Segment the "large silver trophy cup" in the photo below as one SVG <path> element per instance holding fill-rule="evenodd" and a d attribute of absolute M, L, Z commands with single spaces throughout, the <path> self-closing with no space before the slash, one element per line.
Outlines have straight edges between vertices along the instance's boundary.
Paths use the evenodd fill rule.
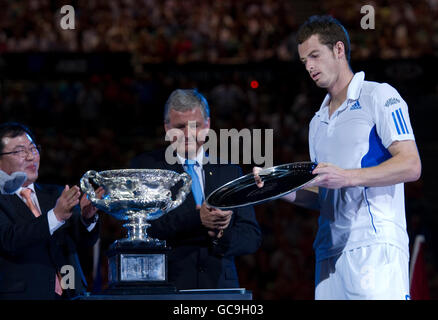
<path fill-rule="evenodd" d="M 150 225 L 149 221 L 159 218 L 164 214 L 177 207 L 183 202 L 190 191 L 191 179 L 187 173 L 179 174 L 171 170 L 148 169 L 122 169 L 97 172 L 92 170 L 85 173 L 80 182 L 81 188 L 94 206 L 119 220 L 128 221 L 123 225 L 127 230 L 127 238 L 115 241 L 108 250 L 109 274 L 108 272 L 110 288 L 128 291 L 144 292 L 146 288 L 167 288 L 167 249 L 165 240 L 154 239 L 148 236 L 147 229 Z M 102 199 L 96 198 L 95 187 L 99 186 L 105 188 L 105 193 Z M 173 198 L 172 190 L 177 194 Z M 179 190 L 175 191 L 179 184 Z"/>

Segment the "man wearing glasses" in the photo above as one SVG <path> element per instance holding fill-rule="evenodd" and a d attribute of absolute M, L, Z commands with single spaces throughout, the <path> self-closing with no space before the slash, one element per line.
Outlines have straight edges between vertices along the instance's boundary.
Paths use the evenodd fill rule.
<path fill-rule="evenodd" d="M 36 184 L 40 162 L 40 148 L 35 142 L 32 132 L 24 125 L 17 123 L 5 123 L 0 125 L 0 169 L 10 176 L 15 172 L 24 172 L 27 177 L 22 186 L 14 194 L 0 194 L 0 299 L 51 299 L 70 298 L 84 291 L 86 284 L 77 255 L 78 245 L 92 246 L 98 238 L 98 233 L 96 209 L 85 196 L 80 197 L 81 193 L 78 187 L 47 185 Z M 97 189 L 98 195 L 102 196 L 103 190 Z M 62 278 L 69 271 L 67 280 Z"/>

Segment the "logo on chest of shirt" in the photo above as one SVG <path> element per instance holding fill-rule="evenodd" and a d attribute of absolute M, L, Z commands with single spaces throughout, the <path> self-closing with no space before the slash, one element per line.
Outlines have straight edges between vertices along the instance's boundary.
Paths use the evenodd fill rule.
<path fill-rule="evenodd" d="M 356 110 L 361 109 L 361 107 L 358 101 L 356 101 L 350 108 L 350 110 Z"/>

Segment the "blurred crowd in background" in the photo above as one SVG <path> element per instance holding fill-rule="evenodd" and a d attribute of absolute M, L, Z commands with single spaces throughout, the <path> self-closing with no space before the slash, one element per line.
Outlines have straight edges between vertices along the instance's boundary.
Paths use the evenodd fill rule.
<path fill-rule="evenodd" d="M 411 236 L 420 233 L 426 234 L 427 247 L 427 268 L 432 299 L 438 297 L 436 240 L 432 232 L 438 221 L 434 214 L 438 208 L 431 200 L 437 186 L 429 169 L 438 149 L 436 140 L 429 138 L 430 109 L 438 104 L 438 84 L 425 76 L 438 54 L 438 0 L 349 2 L 341 0 L 313 1 L 269 0 L 258 1 L 208 0 L 121 0 L 117 1 L 89 0 L 64 1 L 32 0 L 26 1 L 0 0 L 0 121 L 19 121 L 27 124 L 34 130 L 42 148 L 40 178 L 41 182 L 77 184 L 85 171 L 125 168 L 132 157 L 141 152 L 165 146 L 163 123 L 163 106 L 170 92 L 177 88 L 197 87 L 210 103 L 213 130 L 227 128 L 274 129 L 274 165 L 308 159 L 307 125 L 325 95 L 324 91 L 316 88 L 297 59 L 295 34 L 300 23 L 312 13 L 330 13 L 343 22 L 351 36 L 353 69 L 365 70 L 368 79 L 393 84 L 409 104 L 411 117 L 423 162 L 423 177 L 418 182 L 406 184 L 408 230 Z M 314 259 L 312 245 L 317 226 L 318 212 L 308 211 L 279 200 L 254 207 L 264 236 L 262 247 L 254 254 L 238 258 L 237 262 L 241 285 L 252 291 L 255 299 L 313 299 Z M 100 73 L 44 74 L 2 74 L 7 55 L 54 52 L 81 54 L 127 52 L 132 72 L 113 74 L 110 69 Z M 115 240 L 123 236 L 122 223 L 102 213 L 101 256 L 105 260 L 105 248 Z M 59 9 L 64 3 L 75 7 L 76 30 L 64 30 L 59 27 Z M 93 269 L 92 252 L 85 252 L 83 261 L 92 290 L 97 276 L 106 282 L 106 264 L 102 263 L 100 273 Z M 368 3 L 375 7 L 376 30 L 360 29 L 360 7 Z M 243 166 L 245 174 L 252 170 L 252 164 Z"/>
<path fill-rule="evenodd" d="M 300 22 L 308 15 L 317 10 L 339 17 L 349 31 L 354 42 L 352 58 L 377 58 L 418 57 L 422 55 L 438 55 L 438 0 L 374 0 L 370 1 L 320 0 L 307 1 L 273 0 L 187 0 L 183 1 L 171 0 L 73 0 L 69 1 L 33 0 L 23 1 L 3 0 L 0 12 L 0 52 L 53 51 L 87 52 L 110 51 L 131 51 L 136 63 L 176 62 L 243 63 L 273 59 L 288 61 L 296 59 L 294 35 Z M 378 23 L 374 32 L 363 32 L 359 23 L 362 18 L 361 7 L 366 4 L 375 7 L 375 19 Z M 60 8 L 64 3 L 75 7 L 75 30 L 64 30 L 59 27 Z"/>

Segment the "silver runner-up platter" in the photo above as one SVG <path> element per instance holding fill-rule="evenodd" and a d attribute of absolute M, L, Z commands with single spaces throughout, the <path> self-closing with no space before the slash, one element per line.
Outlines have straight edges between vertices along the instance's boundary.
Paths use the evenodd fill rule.
<path fill-rule="evenodd" d="M 260 189 L 256 184 L 253 173 L 248 174 L 238 178 L 225 184 L 214 191 L 207 197 L 206 201 L 207 205 L 213 207 L 224 210 L 258 204 L 276 199 L 303 188 L 309 185 L 317 176 L 311 173 L 317 165 L 315 162 L 295 162 L 293 163 L 285 164 L 262 169 L 259 174 L 264 184 Z"/>
<path fill-rule="evenodd" d="M 186 173 L 180 174 L 170 170 L 152 169 L 121 169 L 97 172 L 92 170 L 85 173 L 80 181 L 81 190 L 85 193 L 92 204 L 99 209 L 119 220 L 127 221 L 123 226 L 127 229 L 127 237 L 114 242 L 108 250 L 109 276 L 110 292 L 117 292 L 117 294 L 146 293 L 151 292 L 151 285 L 156 291 L 175 290 L 167 281 L 167 252 L 166 241 L 152 238 L 148 236 L 147 231 L 151 221 L 156 219 L 179 206 L 185 199 L 191 189 L 191 177 Z M 97 198 L 95 190 L 98 187 L 103 187 L 105 191 L 101 199 Z"/>

